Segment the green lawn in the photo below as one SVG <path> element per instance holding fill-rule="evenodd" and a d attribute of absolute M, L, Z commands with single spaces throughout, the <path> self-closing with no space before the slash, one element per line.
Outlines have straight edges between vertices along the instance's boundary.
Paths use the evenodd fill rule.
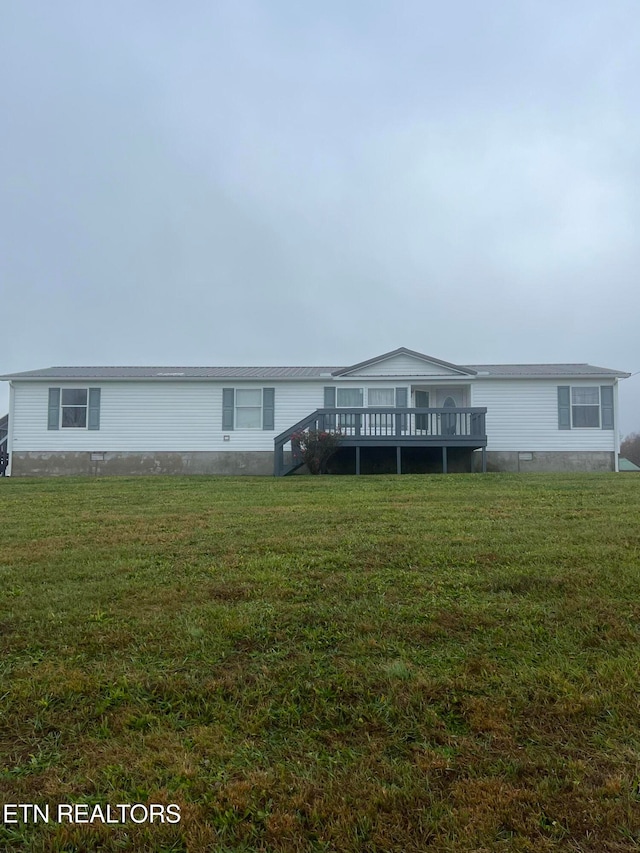
<path fill-rule="evenodd" d="M 182 819 L 178 825 L 12 824 L 0 828 L 0 849 L 10 851 L 536 851 L 631 851 L 640 847 L 640 478 L 629 475 L 447 475 L 443 476 L 0 480 L 0 644 L 0 803 L 180 804 Z"/>

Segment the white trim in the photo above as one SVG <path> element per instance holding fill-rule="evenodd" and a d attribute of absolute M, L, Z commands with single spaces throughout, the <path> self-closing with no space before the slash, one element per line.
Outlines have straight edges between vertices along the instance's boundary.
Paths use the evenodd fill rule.
<path fill-rule="evenodd" d="M 614 452 L 614 470 L 617 474 L 619 471 L 620 439 L 620 434 L 618 424 L 618 379 L 615 379 L 613 387 L 613 411 L 615 451 Z"/>
<path fill-rule="evenodd" d="M 9 387 L 9 403 L 8 422 L 7 426 L 8 430 L 7 435 L 7 451 L 9 455 L 9 463 L 5 473 L 5 477 L 10 477 L 12 472 L 13 452 L 13 423 L 14 401 L 15 390 L 14 387 L 14 383 L 10 380 Z"/>

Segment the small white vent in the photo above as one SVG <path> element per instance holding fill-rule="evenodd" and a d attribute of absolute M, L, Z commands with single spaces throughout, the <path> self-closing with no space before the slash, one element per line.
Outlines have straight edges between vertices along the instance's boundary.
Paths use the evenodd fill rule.
<path fill-rule="evenodd" d="M 156 374 L 157 376 L 170 377 L 183 376 L 186 374 L 183 372 L 160 372 Z"/>

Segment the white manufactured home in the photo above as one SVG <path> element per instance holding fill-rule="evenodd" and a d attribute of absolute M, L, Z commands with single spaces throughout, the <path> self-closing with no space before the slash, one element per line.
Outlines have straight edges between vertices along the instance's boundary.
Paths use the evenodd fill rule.
<path fill-rule="evenodd" d="M 487 471 L 616 471 L 618 452 L 618 381 L 629 373 L 583 364 L 548 364 L 458 365 L 403 348 L 346 367 L 56 367 L 0 376 L 10 383 L 10 408 L 7 419 L 0 419 L 0 460 L 7 475 L 18 476 L 175 473 L 180 474 L 289 474 L 301 467 L 295 435 L 313 429 L 339 433 L 340 446 L 328 469 L 337 473 Z"/>

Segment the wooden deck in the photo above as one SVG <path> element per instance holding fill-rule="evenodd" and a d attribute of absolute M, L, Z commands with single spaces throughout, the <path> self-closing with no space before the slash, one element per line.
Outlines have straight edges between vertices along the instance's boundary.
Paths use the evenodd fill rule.
<path fill-rule="evenodd" d="M 481 449 L 483 457 L 483 471 L 486 470 L 486 408 L 377 408 L 365 409 L 325 408 L 317 410 L 278 436 L 274 443 L 275 456 L 274 469 L 275 476 L 283 476 L 294 471 L 303 464 L 295 440 L 297 434 L 308 431 L 329 432 L 339 436 L 341 447 L 355 447 L 356 473 L 360 472 L 360 449 L 364 447 L 385 446 L 397 447 L 397 470 L 400 474 L 402 469 L 401 451 L 402 447 L 421 447 L 442 448 L 443 472 L 447 473 L 447 448 Z"/>

